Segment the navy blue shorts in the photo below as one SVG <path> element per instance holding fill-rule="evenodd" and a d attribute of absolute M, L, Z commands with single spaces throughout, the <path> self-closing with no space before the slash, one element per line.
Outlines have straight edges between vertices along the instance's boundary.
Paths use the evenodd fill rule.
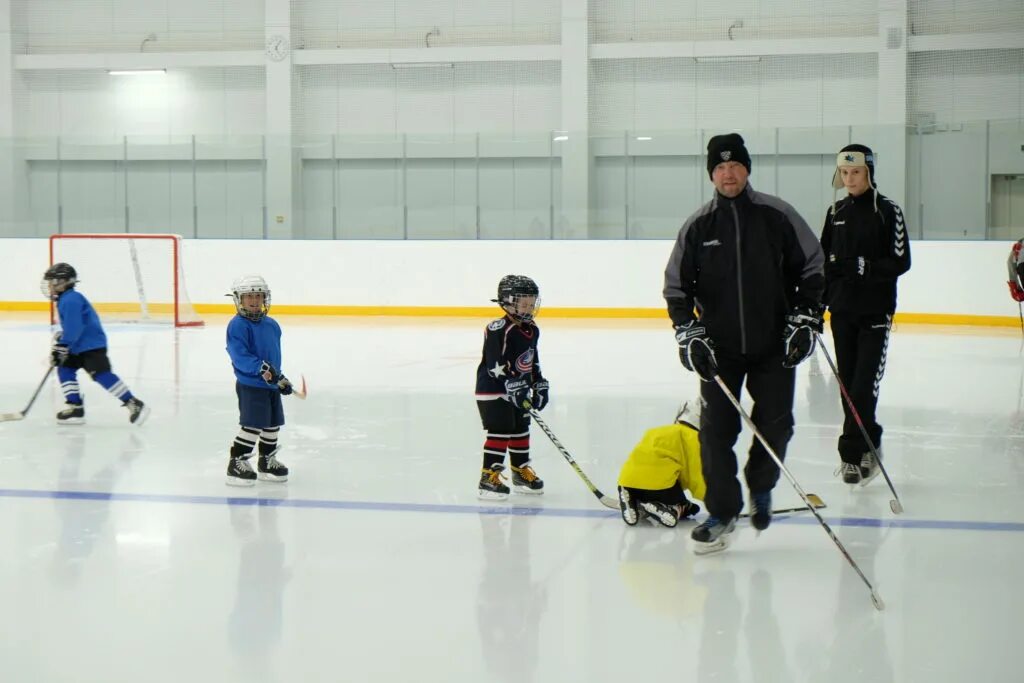
<path fill-rule="evenodd" d="M 238 398 L 240 418 L 238 423 L 242 426 L 260 429 L 283 426 L 285 422 L 281 394 L 276 388 L 269 388 L 265 389 L 252 387 L 236 382 L 236 391 Z"/>

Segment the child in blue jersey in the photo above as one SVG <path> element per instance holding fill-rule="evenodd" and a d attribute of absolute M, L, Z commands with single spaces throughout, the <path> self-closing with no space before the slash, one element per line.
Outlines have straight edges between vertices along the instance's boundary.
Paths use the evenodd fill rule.
<path fill-rule="evenodd" d="M 287 482 L 289 469 L 276 458 L 280 428 L 285 423 L 281 396 L 293 393 L 292 383 L 281 373 L 281 329 L 278 323 L 268 316 L 271 300 L 270 288 L 261 276 L 251 275 L 238 278 L 231 287 L 237 314 L 227 326 L 227 349 L 234 370 L 240 415 L 239 420 L 240 430 L 231 447 L 226 483 L 235 486 L 252 486 L 257 477 L 248 461 L 258 443 L 258 478 L 264 481 Z"/>
<path fill-rule="evenodd" d="M 97 313 L 86 297 L 76 291 L 77 273 L 68 263 L 56 263 L 45 272 L 40 286 L 44 296 L 55 302 L 61 329 L 55 336 L 51 352 L 51 362 L 57 369 L 57 374 L 65 400 L 65 406 L 57 415 L 57 423 L 63 425 L 83 424 L 85 415 L 83 400 L 77 380 L 77 371 L 82 368 L 100 385 L 119 400 L 128 411 L 131 424 L 141 425 L 149 415 L 149 408 L 131 393 L 123 381 L 113 372 L 107 353 L 107 339 Z"/>

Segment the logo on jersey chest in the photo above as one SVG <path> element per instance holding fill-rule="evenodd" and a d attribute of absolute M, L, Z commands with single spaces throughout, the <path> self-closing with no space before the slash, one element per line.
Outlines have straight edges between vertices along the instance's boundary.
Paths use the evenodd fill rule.
<path fill-rule="evenodd" d="M 535 351 L 531 348 L 518 356 L 515 362 L 515 366 L 517 371 L 522 374 L 527 374 L 532 373 L 535 355 Z"/>

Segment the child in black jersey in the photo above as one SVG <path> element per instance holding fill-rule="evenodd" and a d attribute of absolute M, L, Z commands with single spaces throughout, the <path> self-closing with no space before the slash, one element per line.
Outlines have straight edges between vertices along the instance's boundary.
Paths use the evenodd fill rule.
<path fill-rule="evenodd" d="M 497 302 L 506 315 L 488 324 L 485 332 L 482 359 L 477 371 L 476 398 L 486 436 L 483 451 L 483 464 L 477 496 L 483 499 L 502 500 L 507 499 L 510 489 L 503 482 L 504 461 L 507 450 L 511 463 L 513 488 L 519 493 L 543 494 L 543 482 L 536 474 L 529 462 L 529 417 L 527 407 L 541 410 L 548 404 L 549 384 L 541 373 L 538 352 L 539 329 L 532 320 L 540 307 L 539 287 L 529 276 L 507 275 L 499 282 Z"/>

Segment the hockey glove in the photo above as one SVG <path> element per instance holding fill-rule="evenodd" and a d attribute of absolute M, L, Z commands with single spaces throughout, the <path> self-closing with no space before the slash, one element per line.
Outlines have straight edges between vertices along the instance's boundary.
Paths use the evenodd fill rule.
<path fill-rule="evenodd" d="M 549 382 L 546 380 L 541 380 L 533 384 L 531 402 L 533 407 L 540 412 L 549 403 Z"/>
<path fill-rule="evenodd" d="M 529 380 L 525 377 L 506 379 L 505 386 L 508 400 L 516 407 L 522 409 L 527 409 L 526 405 L 529 401 L 530 395 L 530 387 Z"/>
<path fill-rule="evenodd" d="M 51 365 L 55 367 L 59 367 L 64 365 L 68 358 L 70 353 L 68 346 L 63 344 L 53 344 L 51 351 Z"/>
<path fill-rule="evenodd" d="M 268 384 L 278 384 L 283 377 L 283 375 L 272 365 L 266 361 L 262 361 L 259 373 L 262 379 Z"/>
<path fill-rule="evenodd" d="M 786 325 L 784 333 L 784 355 L 783 366 L 789 368 L 795 367 L 808 358 L 815 350 L 816 336 L 824 331 L 821 307 L 797 306 L 786 317 Z"/>
<path fill-rule="evenodd" d="M 286 396 L 293 394 L 293 386 L 289 379 L 281 374 L 280 378 L 276 384 L 281 394 Z"/>
<path fill-rule="evenodd" d="M 691 321 L 675 328 L 675 335 L 679 350 L 679 357 L 681 362 L 686 369 L 697 373 L 702 381 L 712 382 L 718 372 L 718 368 L 711 341 L 704 326 L 697 321 Z"/>
<path fill-rule="evenodd" d="M 1020 302 L 1024 302 L 1024 292 L 1018 283 L 1013 281 L 1009 281 L 1008 284 L 1010 291 L 1011 296 L 1015 301 Z"/>

